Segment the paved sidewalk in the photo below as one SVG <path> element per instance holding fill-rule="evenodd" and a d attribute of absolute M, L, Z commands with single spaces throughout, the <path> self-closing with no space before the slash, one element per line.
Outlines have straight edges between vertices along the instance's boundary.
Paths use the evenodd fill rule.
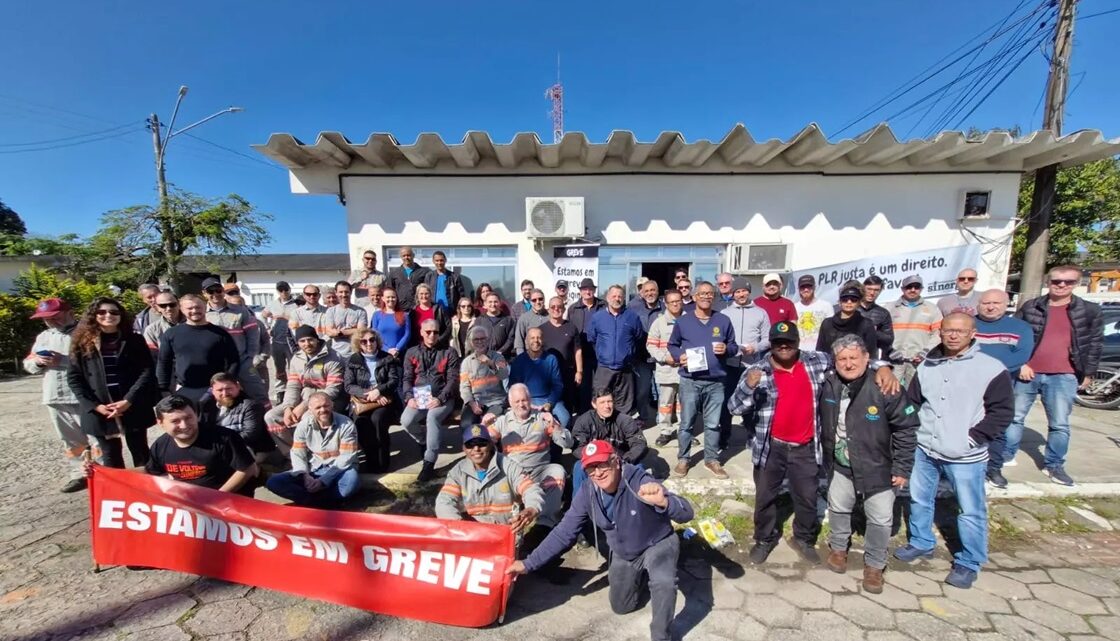
<path fill-rule="evenodd" d="M 38 380 L 0 381 L 0 404 L 6 420 L 0 423 L 0 473 L 5 482 L 0 486 L 0 639 L 75 639 L 128 641 L 338 639 L 510 640 L 610 638 L 622 640 L 648 638 L 649 609 L 624 616 L 610 614 L 600 560 L 589 550 L 571 552 L 565 560 L 566 582 L 555 584 L 533 575 L 516 582 L 506 622 L 480 631 L 392 618 L 263 590 L 162 571 L 132 571 L 117 567 L 96 574 L 91 571 L 87 495 L 60 495 L 62 463 L 38 400 Z M 976 641 L 1030 641 L 1120 639 L 1120 534 L 1102 532 L 1077 535 L 1033 534 L 992 554 L 992 561 L 973 590 L 961 591 L 941 583 L 950 565 L 946 554 L 912 567 L 891 566 L 886 593 L 876 596 L 861 592 L 859 552 L 853 554 L 849 574 L 839 575 L 800 563 L 788 545 L 780 545 L 769 564 L 758 569 L 744 563 L 744 545 L 714 552 L 688 541 L 682 553 L 676 631 L 686 639 L 820 639 Z M 1120 481 L 1109 436 L 1118 433 L 1115 414 L 1077 411 L 1071 467 L 1074 477 L 1087 482 L 1093 469 L 1107 470 L 1099 477 L 1110 484 Z"/>

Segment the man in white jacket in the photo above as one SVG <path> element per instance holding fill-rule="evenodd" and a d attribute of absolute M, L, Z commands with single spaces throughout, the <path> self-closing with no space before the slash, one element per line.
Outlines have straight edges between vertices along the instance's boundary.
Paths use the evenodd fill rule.
<path fill-rule="evenodd" d="M 50 420 L 63 444 L 64 454 L 68 464 L 69 480 L 60 490 L 65 493 L 76 492 L 87 488 L 87 482 L 82 470 L 83 456 L 90 446 L 90 440 L 81 429 L 79 419 L 80 412 L 77 400 L 67 383 L 66 376 L 71 348 L 71 333 L 76 324 L 69 304 L 58 298 L 49 298 L 40 302 L 31 318 L 43 320 L 47 328 L 38 335 L 28 355 L 23 361 L 24 369 L 30 374 L 44 374 L 42 402 L 46 406 Z"/>

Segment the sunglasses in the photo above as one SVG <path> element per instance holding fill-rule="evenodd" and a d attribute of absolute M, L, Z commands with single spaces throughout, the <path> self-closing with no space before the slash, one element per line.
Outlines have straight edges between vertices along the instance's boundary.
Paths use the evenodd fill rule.
<path fill-rule="evenodd" d="M 958 277 L 957 280 L 959 282 L 974 282 L 978 279 L 975 277 Z"/>
<path fill-rule="evenodd" d="M 544 299 L 542 298 L 532 298 L 531 297 L 530 302 L 544 302 Z"/>
<path fill-rule="evenodd" d="M 584 471 L 589 475 L 597 475 L 605 472 L 611 469 L 611 462 L 602 462 L 604 463 L 592 464 L 584 467 Z"/>
<path fill-rule="evenodd" d="M 482 440 L 472 440 L 464 443 L 464 449 L 484 449 L 488 447 L 491 443 L 490 441 Z"/>
<path fill-rule="evenodd" d="M 364 255 L 363 260 L 376 260 L 376 257 L 374 256 L 365 256 Z"/>
<path fill-rule="evenodd" d="M 100 309 L 95 312 L 95 316 L 113 316 L 117 317 L 121 316 L 121 312 L 118 310 Z"/>
<path fill-rule="evenodd" d="M 860 300 L 859 297 L 851 296 L 847 296 L 845 297 L 841 297 L 839 300 L 842 302 L 857 302 Z"/>
<path fill-rule="evenodd" d="M 561 305 L 551 305 L 550 304 L 549 309 L 559 310 L 563 310 L 565 306 Z"/>
<path fill-rule="evenodd" d="M 1051 285 L 1060 286 L 1072 286 L 1078 283 L 1078 279 L 1052 279 L 1049 281 Z"/>
<path fill-rule="evenodd" d="M 423 330 L 422 329 L 421 334 L 428 335 L 432 335 L 437 334 L 439 333 L 435 330 Z"/>
<path fill-rule="evenodd" d="M 905 290 L 920 290 L 922 289 L 922 285 L 916 284 L 910 284 L 912 285 L 908 285 L 903 288 Z"/>
<path fill-rule="evenodd" d="M 367 339 L 360 339 L 359 342 L 361 344 L 375 344 L 376 342 L 375 340 L 366 338 Z"/>
<path fill-rule="evenodd" d="M 239 295 L 240 293 L 241 292 L 237 289 L 233 289 L 226 291 L 227 296 L 228 295 Z"/>
<path fill-rule="evenodd" d="M 173 302 L 171 303 L 157 303 L 157 306 L 162 309 L 170 309 L 178 307 L 178 303 Z"/>
<path fill-rule="evenodd" d="M 211 295 L 219 294 L 224 292 L 224 289 L 220 288 L 210 288 L 206 290 L 205 289 L 205 293 Z"/>
<path fill-rule="evenodd" d="M 317 292 L 306 292 L 306 291 L 302 294 L 306 297 L 319 297 L 321 293 Z"/>
<path fill-rule="evenodd" d="M 775 341 L 771 343 L 773 349 L 791 349 L 795 347 L 795 343 L 786 341 Z"/>

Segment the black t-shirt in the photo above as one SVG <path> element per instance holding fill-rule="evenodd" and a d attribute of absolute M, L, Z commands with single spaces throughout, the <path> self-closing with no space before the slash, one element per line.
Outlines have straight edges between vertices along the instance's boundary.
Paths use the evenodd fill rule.
<path fill-rule="evenodd" d="M 566 372 L 574 369 L 574 355 L 579 334 L 578 330 L 572 322 L 566 321 L 558 327 L 553 325 L 550 321 L 539 326 L 542 332 L 543 347 L 545 351 L 554 353 L 558 358 L 561 371 Z"/>
<path fill-rule="evenodd" d="M 151 456 L 144 469 L 148 474 L 171 477 L 176 480 L 212 489 L 220 489 L 235 471 L 246 471 L 255 463 L 253 456 L 240 436 L 225 428 L 200 426 L 198 437 L 189 447 L 181 448 L 168 433 L 161 436 L 151 445 Z M 253 484 L 250 480 L 239 492 L 251 496 Z"/>

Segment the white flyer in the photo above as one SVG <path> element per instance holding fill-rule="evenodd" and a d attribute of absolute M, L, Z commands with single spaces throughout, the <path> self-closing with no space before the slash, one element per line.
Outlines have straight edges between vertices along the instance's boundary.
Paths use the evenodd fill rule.
<path fill-rule="evenodd" d="M 690 348 L 685 350 L 687 371 L 692 372 L 708 370 L 708 366 L 706 354 L 707 350 L 703 347 Z"/>

